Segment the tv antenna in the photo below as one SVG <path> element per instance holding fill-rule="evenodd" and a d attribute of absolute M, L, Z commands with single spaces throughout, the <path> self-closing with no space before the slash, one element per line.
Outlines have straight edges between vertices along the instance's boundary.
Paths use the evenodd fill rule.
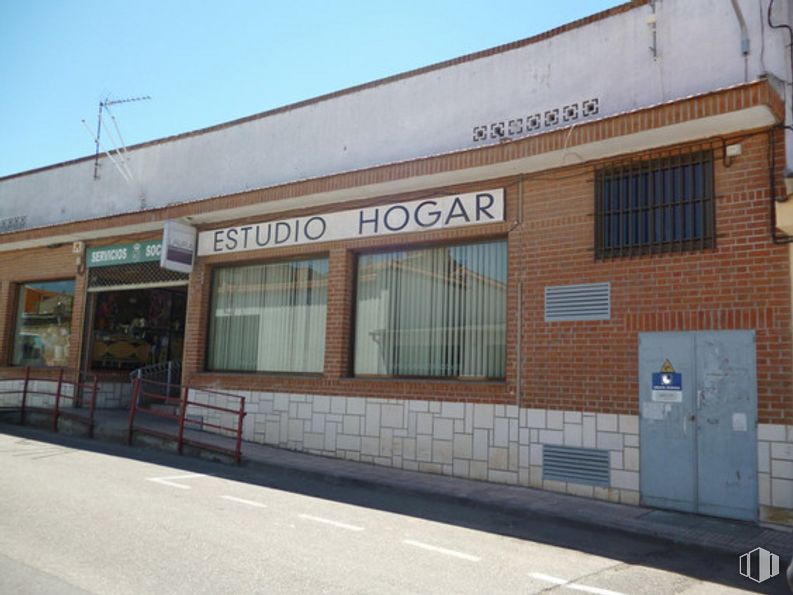
<path fill-rule="evenodd" d="M 99 179 L 99 162 L 100 152 L 104 152 L 122 176 L 128 183 L 132 183 L 133 176 L 127 164 L 126 147 L 115 117 L 109 107 L 115 105 L 150 100 L 151 96 L 143 96 L 120 99 L 112 99 L 108 96 L 98 104 L 96 136 L 91 132 L 84 119 L 82 122 L 94 140 L 95 148 L 94 179 Z M 109 151 L 102 146 L 101 138 L 103 115 L 107 114 L 111 120 L 114 128 L 107 128 L 107 133 L 113 146 Z"/>

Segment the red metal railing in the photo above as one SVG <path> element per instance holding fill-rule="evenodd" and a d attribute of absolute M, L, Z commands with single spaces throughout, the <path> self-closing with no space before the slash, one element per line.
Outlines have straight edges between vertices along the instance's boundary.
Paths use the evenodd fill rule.
<path fill-rule="evenodd" d="M 74 373 L 73 379 L 67 379 L 65 369 L 61 368 L 57 370 L 57 378 L 53 378 L 51 370 L 36 369 L 34 372 L 30 367 L 25 367 L 23 378 L 0 378 L 0 381 L 23 381 L 22 389 L 0 389 L 0 395 L 17 395 L 21 397 L 19 407 L 21 424 L 25 425 L 28 412 L 52 414 L 52 430 L 57 432 L 59 419 L 66 418 L 87 424 L 89 435 L 93 437 L 95 418 L 97 387 L 97 379 L 95 375 L 90 375 L 80 372 Z M 53 399 L 52 406 L 30 405 L 30 397 L 49 397 Z M 47 390 L 39 385 L 30 384 L 42 382 L 55 385 L 54 390 Z M 71 407 L 64 407 L 64 401 L 71 401 Z M 70 386 L 72 390 L 65 390 Z M 87 403 L 87 411 L 84 407 Z"/>
<path fill-rule="evenodd" d="M 189 385 L 182 387 L 178 400 L 169 394 L 169 387 L 163 395 L 163 388 L 173 386 L 143 378 L 134 378 L 128 428 L 128 444 L 132 443 L 134 433 L 138 432 L 176 441 L 177 451 L 182 454 L 184 444 L 229 455 L 239 464 L 241 459 L 241 449 L 243 422 L 245 415 L 245 398 L 235 394 Z M 235 422 L 232 426 L 201 420 L 201 429 L 215 430 L 219 436 L 230 433 L 234 438 L 234 448 L 225 447 L 217 437 L 213 442 L 207 434 L 207 439 L 197 439 L 197 433 L 186 434 L 186 426 L 192 423 L 188 416 L 190 406 L 217 413 L 219 417 L 231 417 Z M 235 401 L 236 407 L 225 407 L 190 399 L 191 391 L 199 391 L 212 397 Z M 140 413 L 163 421 L 148 424 L 136 422 Z M 148 401 L 156 407 L 142 407 L 140 401 Z M 176 435 L 172 433 L 173 426 L 167 421 L 176 421 Z M 174 412 L 168 411 L 173 406 Z"/>

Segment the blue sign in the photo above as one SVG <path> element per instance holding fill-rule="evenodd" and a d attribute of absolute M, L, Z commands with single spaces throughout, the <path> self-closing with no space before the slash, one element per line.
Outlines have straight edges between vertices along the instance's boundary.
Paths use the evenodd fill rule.
<path fill-rule="evenodd" d="M 682 391 L 682 374 L 678 373 L 657 372 L 652 374 L 652 391 Z"/>

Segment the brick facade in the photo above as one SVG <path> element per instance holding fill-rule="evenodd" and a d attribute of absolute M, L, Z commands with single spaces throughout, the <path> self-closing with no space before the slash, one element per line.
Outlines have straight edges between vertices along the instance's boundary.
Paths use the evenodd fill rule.
<path fill-rule="evenodd" d="M 194 274 L 190 289 L 184 374 L 198 384 L 228 388 L 304 394 L 466 401 L 596 413 L 638 414 L 637 348 L 639 331 L 756 329 L 760 423 L 793 423 L 791 395 L 790 272 L 787 246 L 772 243 L 769 230 L 768 135 L 763 132 L 739 139 L 744 153 L 727 167 L 720 158 L 715 163 L 717 245 L 715 249 L 595 261 L 593 250 L 594 163 L 526 176 L 495 180 L 453 188 L 439 188 L 433 195 L 506 188 L 506 223 L 473 228 L 270 250 L 265 254 L 248 253 L 202 258 Z M 350 331 L 354 321 L 354 255 L 368 250 L 508 237 L 509 267 L 506 381 L 500 382 L 466 382 L 435 380 L 362 379 L 349 377 Z M 203 372 L 212 267 L 240 263 L 320 254 L 328 255 L 330 265 L 325 370 L 323 375 L 225 374 Z M 545 286 L 610 281 L 612 288 L 612 318 L 607 321 L 545 323 L 543 314 Z M 522 286 L 522 326 L 517 319 L 518 285 Z M 516 361 L 522 361 L 520 390 L 517 385 Z M 377 201 L 410 200 L 412 194 Z M 520 357 L 517 353 L 517 331 L 522 332 Z M 288 218 L 295 213 L 279 213 L 277 218 Z"/>
<path fill-rule="evenodd" d="M 309 208 L 285 209 L 244 221 L 260 222 L 381 204 L 499 188 L 505 189 L 505 221 L 488 225 L 297 246 L 198 258 L 188 288 L 182 377 L 195 386 L 237 391 L 249 399 L 251 415 L 245 437 L 272 444 L 379 464 L 541 487 L 633 503 L 639 501 L 638 436 L 638 336 L 640 332 L 743 329 L 756 331 L 759 441 L 759 498 L 763 519 L 792 524 L 790 499 L 793 414 L 793 340 L 791 336 L 791 260 L 789 246 L 773 243 L 771 229 L 773 198 L 768 170 L 775 161 L 777 186 L 782 188 L 783 134 L 781 128 L 763 128 L 642 153 L 576 163 L 576 147 L 754 107 L 764 107 L 778 118 L 782 112 L 781 101 L 768 83 L 762 81 L 501 144 L 137 213 L 4 234 L 3 241 L 30 241 L 192 216 L 330 192 L 349 192 L 350 199 L 378 184 L 457 172 L 469 182 Z M 462 381 L 431 379 L 355 378 L 351 371 L 356 256 L 362 252 L 506 238 L 508 249 L 506 375 L 503 381 Z M 324 370 L 321 374 L 213 373 L 205 371 L 212 274 L 220 266 L 319 256 L 327 256 L 329 264 Z M 716 242 L 712 249 L 596 260 L 594 250 L 595 170 L 618 159 L 645 159 L 676 151 L 699 150 L 705 146 L 714 153 Z M 20 374 L 10 367 L 17 283 L 76 278 L 69 367 L 79 368 L 87 294 L 85 269 L 78 267 L 69 244 L 0 252 L 0 379 Z M 572 483 L 548 483 L 542 478 L 542 448 L 549 443 L 609 450 L 610 487 L 599 490 Z M 610 320 L 547 323 L 544 317 L 545 287 L 596 282 L 611 283 Z M 558 165 L 533 173 L 479 178 L 464 174 L 507 162 L 562 151 Z M 158 234 L 119 235 L 88 241 L 93 246 L 156 238 Z M 722 154 L 727 144 L 741 144 L 741 155 L 725 161 Z M 201 225 L 201 231 L 232 226 L 240 219 Z"/>
<path fill-rule="evenodd" d="M 592 162 L 523 175 L 347 203 L 334 210 L 500 187 L 505 188 L 506 222 L 485 226 L 348 241 L 201 258 L 190 278 L 183 373 L 193 381 L 219 387 L 314 394 L 452 400 L 607 413 L 637 414 L 637 335 L 643 331 L 725 329 L 756 329 L 758 337 L 759 422 L 793 424 L 793 402 L 791 381 L 790 272 L 787 246 L 773 244 L 770 237 L 769 138 L 767 130 L 715 141 L 716 249 L 596 261 L 593 252 L 594 169 L 604 162 Z M 506 380 L 499 382 L 460 382 L 437 380 L 362 379 L 349 377 L 355 255 L 366 250 L 507 237 L 509 265 Z M 213 374 L 203 372 L 212 267 L 239 263 L 318 255 L 328 255 L 330 269 L 324 374 L 319 375 Z M 9 362 L 17 282 L 76 278 L 76 290 L 69 362 L 78 367 L 85 302 L 85 274 L 79 274 L 69 244 L 0 254 L 0 358 Z M 756 83 L 585 125 L 569 131 L 566 142 L 572 147 L 579 143 L 764 103 L 778 110 L 778 99 L 766 83 Z M 331 184 L 339 187 L 481 164 L 558 147 L 565 139 L 560 131 L 488 148 L 315 181 L 298 183 L 280 191 L 283 198 Z M 545 286 L 598 281 L 612 282 L 612 320 L 591 322 L 544 323 L 543 296 Z M 164 218 L 270 199 L 275 190 L 254 192 L 161 210 Z M 722 143 L 740 142 L 744 151 L 727 165 L 720 157 Z M 58 233 L 58 228 L 7 233 L 9 240 Z M 278 212 L 271 220 L 333 210 L 326 207 Z M 132 223 L 142 216 L 132 214 L 93 223 L 98 226 Z M 104 245 L 154 237 L 137 235 L 102 240 L 89 245 Z M 776 162 L 782 163 L 783 147 L 779 130 Z M 84 222 L 57 226 L 84 232 Z M 517 353 L 517 332 L 521 333 L 521 354 Z M 519 300 L 524 322 L 516 320 Z M 204 227 L 213 228 L 236 223 L 231 221 Z"/>

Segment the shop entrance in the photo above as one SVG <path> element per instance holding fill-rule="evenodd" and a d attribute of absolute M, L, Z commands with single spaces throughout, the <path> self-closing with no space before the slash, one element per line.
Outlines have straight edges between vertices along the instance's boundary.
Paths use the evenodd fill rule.
<path fill-rule="evenodd" d="M 186 287 L 159 287 L 158 288 L 103 291 L 93 293 L 93 311 L 88 369 L 92 371 L 110 371 L 127 372 L 147 366 L 181 360 L 182 355 L 186 306 Z"/>
<path fill-rule="evenodd" d="M 165 367 L 178 386 L 180 365 L 183 348 L 187 294 L 189 275 L 160 268 L 158 260 L 140 262 L 156 243 L 141 243 L 97 249 L 90 253 L 89 262 L 99 262 L 88 267 L 88 287 L 82 356 L 82 370 L 99 375 L 100 387 L 97 406 L 111 408 L 124 408 L 129 406 L 132 393 L 130 375 L 137 370 L 142 372 Z M 106 264 L 110 257 L 121 253 L 139 257 L 131 262 Z"/>

